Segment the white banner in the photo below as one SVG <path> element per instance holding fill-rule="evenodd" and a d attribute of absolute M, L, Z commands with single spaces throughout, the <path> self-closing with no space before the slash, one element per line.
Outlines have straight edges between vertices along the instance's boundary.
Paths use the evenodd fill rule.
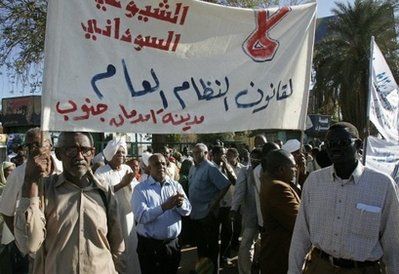
<path fill-rule="evenodd" d="M 399 142 L 399 98 L 398 87 L 381 51 L 375 42 L 373 43 L 372 76 L 372 85 L 370 97 L 370 120 L 376 127 L 379 132 L 386 140 L 397 143 Z"/>
<path fill-rule="evenodd" d="M 397 143 L 393 143 L 371 136 L 367 137 L 367 149 L 366 166 L 372 167 L 376 169 L 389 175 L 391 175 L 395 167 L 399 160 L 399 147 Z"/>
<path fill-rule="evenodd" d="M 53 0 L 49 3 L 47 24 L 42 126 L 45 131 L 78 130 L 105 132 L 190 133 L 226 132 L 268 128 L 283 129 L 303 129 L 305 125 L 312 58 L 316 3 L 266 10 L 255 10 L 226 7 L 193 0 L 140 0 L 131 1 L 115 0 Z"/>

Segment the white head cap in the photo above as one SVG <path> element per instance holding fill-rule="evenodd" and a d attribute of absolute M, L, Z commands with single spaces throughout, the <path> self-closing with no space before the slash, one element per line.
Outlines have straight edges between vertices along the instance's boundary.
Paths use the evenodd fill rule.
<path fill-rule="evenodd" d="M 125 141 L 121 139 L 117 140 L 113 140 L 109 141 L 107 145 L 104 149 L 103 152 L 104 156 L 107 161 L 111 161 L 113 157 L 116 153 L 120 147 L 123 147 L 127 153 L 127 145 Z"/>
<path fill-rule="evenodd" d="M 282 149 L 283 149 L 288 152 L 292 153 L 300 149 L 301 147 L 301 143 L 296 139 L 289 139 L 284 145 L 283 143 Z"/>

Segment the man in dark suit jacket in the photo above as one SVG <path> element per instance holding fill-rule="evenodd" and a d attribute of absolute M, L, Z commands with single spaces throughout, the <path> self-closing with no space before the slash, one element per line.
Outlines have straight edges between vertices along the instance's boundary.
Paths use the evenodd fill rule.
<path fill-rule="evenodd" d="M 262 274 L 286 274 L 288 269 L 288 257 L 291 239 L 297 214 L 299 209 L 300 201 L 299 197 L 291 185 L 295 180 L 297 171 L 294 157 L 289 153 L 284 150 L 274 150 L 268 153 L 262 166 L 264 165 L 265 171 L 261 178 L 261 190 L 260 194 L 261 208 L 264 225 L 264 231 L 261 236 L 260 265 Z"/>

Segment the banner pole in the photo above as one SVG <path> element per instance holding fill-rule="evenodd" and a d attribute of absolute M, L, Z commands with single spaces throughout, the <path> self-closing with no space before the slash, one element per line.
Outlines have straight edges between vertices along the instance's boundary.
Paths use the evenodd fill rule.
<path fill-rule="evenodd" d="M 369 67 L 369 85 L 367 97 L 366 116 L 366 118 L 364 130 L 364 135 L 363 152 L 362 157 L 363 155 L 363 165 L 366 165 L 367 151 L 367 147 L 368 137 L 370 134 L 369 128 L 370 126 L 370 107 L 371 93 L 373 82 L 372 78 L 373 76 L 373 64 L 374 46 L 375 40 L 373 35 L 371 38 L 370 46 Z"/>

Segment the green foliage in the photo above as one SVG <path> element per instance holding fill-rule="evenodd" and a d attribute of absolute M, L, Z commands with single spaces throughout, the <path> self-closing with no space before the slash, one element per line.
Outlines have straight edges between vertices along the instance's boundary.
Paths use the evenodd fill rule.
<path fill-rule="evenodd" d="M 18 74 L 28 73 L 32 65 L 38 64 L 43 60 L 44 42 L 46 22 L 46 12 L 47 2 L 44 0 L 17 0 L 0 0 L 0 65 L 13 70 Z"/>
<path fill-rule="evenodd" d="M 234 141 L 234 133 L 216 133 L 212 134 L 199 134 L 197 135 L 198 139 L 198 142 L 201 142 L 207 144 L 214 144 L 216 140 L 219 140 L 223 142 L 228 141 Z"/>
<path fill-rule="evenodd" d="M 398 48 L 393 16 L 396 5 L 387 1 L 365 0 L 355 0 L 354 4 L 336 3 L 336 7 L 333 11 L 337 18 L 329 27 L 330 34 L 315 47 L 314 66 L 316 73 L 316 83 L 314 90 L 319 100 L 324 102 L 321 113 L 326 110 L 331 112 L 324 114 L 332 114 L 335 107 L 339 106 L 343 120 L 353 123 L 361 130 L 365 127 L 368 88 L 369 70 L 370 40 L 374 35 L 378 45 L 385 54 L 388 62 L 394 74 L 398 75 Z"/>

